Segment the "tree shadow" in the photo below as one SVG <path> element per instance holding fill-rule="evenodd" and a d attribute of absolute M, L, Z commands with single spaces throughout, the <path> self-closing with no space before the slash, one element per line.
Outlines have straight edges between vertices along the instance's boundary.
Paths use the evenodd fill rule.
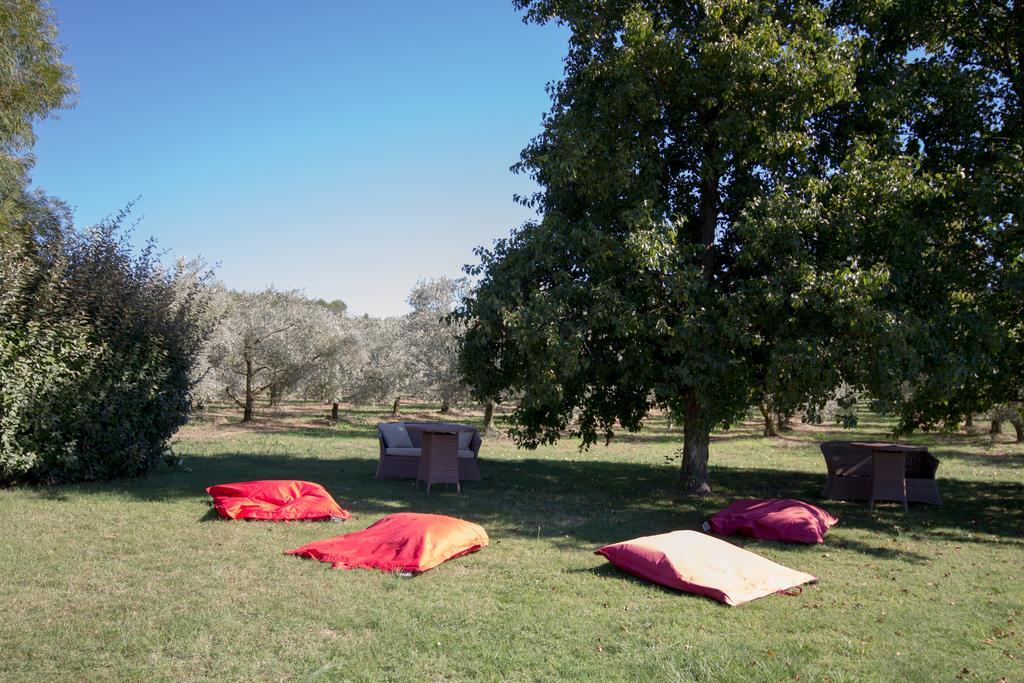
<path fill-rule="evenodd" d="M 645 430 L 640 432 L 616 432 L 609 445 L 624 444 L 637 444 L 642 445 L 646 444 L 677 443 L 681 449 L 683 442 L 683 438 L 681 433 L 666 432 L 665 431 L 655 432 Z M 604 443 L 602 439 L 600 443 Z"/>
<path fill-rule="evenodd" d="M 626 432 L 616 433 L 609 445 L 624 444 L 634 444 L 638 445 L 671 443 L 676 445 L 681 449 L 683 445 L 683 433 L 661 430 L 653 432 L 646 430 L 636 433 Z M 731 430 L 710 435 L 710 443 L 716 443 L 732 441 L 761 439 L 761 435 L 739 430 L 735 431 Z"/>
<path fill-rule="evenodd" d="M 209 504 L 204 488 L 212 484 L 259 479 L 304 479 L 322 484 L 358 520 L 404 510 L 451 515 L 477 521 L 497 535 L 537 538 L 568 547 L 595 548 L 607 543 L 680 529 L 699 529 L 704 519 L 737 498 L 789 497 L 819 504 L 840 518 L 840 529 L 856 529 L 891 538 L 906 534 L 961 543 L 1010 543 L 1024 545 L 1020 502 L 1024 497 L 1024 483 L 940 479 L 939 486 L 945 506 L 913 505 L 907 514 L 896 504 L 870 511 L 864 502 L 823 501 L 820 497 L 826 474 L 784 470 L 711 466 L 714 495 L 702 498 L 680 495 L 674 485 L 678 471 L 673 466 L 611 461 L 570 461 L 535 458 L 481 461 L 482 482 L 464 482 L 461 494 L 434 489 L 429 495 L 411 480 L 373 480 L 376 459 L 352 457 L 325 459 L 283 454 L 226 453 L 221 455 L 185 457 L 185 468 L 167 470 L 138 479 L 33 489 L 38 496 L 71 506 L 80 494 L 116 495 L 144 503 L 193 498 L 197 506 Z M 869 556 L 921 561 L 924 556 L 896 547 L 831 536 L 826 542 Z M 971 519 L 975 524 L 968 530 L 962 529 Z"/>

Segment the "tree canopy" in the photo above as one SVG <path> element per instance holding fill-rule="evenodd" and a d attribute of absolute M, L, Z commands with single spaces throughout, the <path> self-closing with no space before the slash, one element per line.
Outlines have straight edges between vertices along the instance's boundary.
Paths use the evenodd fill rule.
<path fill-rule="evenodd" d="M 572 31 L 563 80 L 551 88 L 552 106 L 540 135 L 525 149 L 517 169 L 530 174 L 543 189 L 525 201 L 541 215 L 479 254 L 479 287 L 460 312 L 468 327 L 462 358 L 464 373 L 482 399 L 508 388 L 523 395 L 513 418 L 517 442 L 528 447 L 554 441 L 567 430 L 588 445 L 620 428 L 637 430 L 653 406 L 679 415 L 685 429 L 681 479 L 691 489 L 706 490 L 709 431 L 735 420 L 767 393 L 783 411 L 801 407 L 812 417 L 842 387 L 870 394 L 903 415 L 906 426 L 934 421 L 957 391 L 948 376 L 980 370 L 962 357 L 967 342 L 988 344 L 987 361 L 1003 355 L 1007 333 L 993 324 L 994 305 L 975 305 L 991 296 L 1019 249 L 996 259 L 975 242 L 981 224 L 965 225 L 947 179 L 958 174 L 946 163 L 932 160 L 912 139 L 916 58 L 909 51 L 937 46 L 910 28 L 912 16 L 874 27 L 871 3 L 783 2 L 739 0 L 608 2 L 573 0 L 516 0 L 530 22 L 560 21 Z M 899 28 L 919 37 L 899 43 Z"/>
<path fill-rule="evenodd" d="M 862 94 L 856 108 L 844 113 L 845 129 L 840 141 L 856 133 L 886 155 L 912 162 L 915 181 L 928 190 L 927 200 L 912 204 L 909 218 L 892 237 L 912 246 L 907 234 L 919 235 L 921 247 L 901 274 L 898 316 L 914 328 L 917 370 L 888 404 L 902 419 L 902 430 L 955 423 L 972 412 L 1024 397 L 1024 226 L 1024 160 L 1021 105 L 1024 92 L 1024 10 L 1015 0 L 974 3 L 922 0 L 893 3 L 859 0 L 838 4 L 835 18 L 863 37 L 857 87 Z"/>

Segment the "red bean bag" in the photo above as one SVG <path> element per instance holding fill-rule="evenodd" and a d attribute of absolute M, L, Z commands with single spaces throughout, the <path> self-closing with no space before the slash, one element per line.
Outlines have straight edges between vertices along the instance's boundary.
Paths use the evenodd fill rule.
<path fill-rule="evenodd" d="M 605 546 L 596 552 L 621 569 L 647 580 L 672 588 L 701 595 L 735 606 L 777 592 L 787 590 L 817 579 L 812 575 L 790 569 L 721 540 L 696 531 L 675 531 L 670 533 L 640 538 Z"/>
<path fill-rule="evenodd" d="M 801 501 L 790 499 L 742 499 L 736 501 L 710 518 L 707 523 L 710 531 L 722 535 L 740 534 L 760 539 L 804 543 L 823 543 L 825 535 L 830 527 L 837 523 L 838 519 L 823 509 Z"/>
<path fill-rule="evenodd" d="M 488 545 L 488 537 L 483 528 L 476 524 L 447 516 L 415 513 L 397 513 L 386 516 L 364 530 L 314 542 L 285 553 L 332 563 L 334 567 L 343 569 L 368 568 L 391 572 L 424 572 L 450 559 L 476 551 Z"/>
<path fill-rule="evenodd" d="M 214 507 L 219 515 L 226 518 L 280 521 L 291 520 L 345 520 L 351 516 L 349 512 L 341 508 L 326 490 L 320 484 L 295 480 L 261 480 L 209 486 L 206 490 L 213 498 Z"/>

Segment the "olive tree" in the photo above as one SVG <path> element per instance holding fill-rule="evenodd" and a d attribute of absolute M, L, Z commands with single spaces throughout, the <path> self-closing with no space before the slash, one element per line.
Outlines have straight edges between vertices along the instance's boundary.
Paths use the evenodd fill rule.
<path fill-rule="evenodd" d="M 995 406 L 991 412 L 991 416 L 993 424 L 1000 423 L 1004 421 L 1009 422 L 1013 426 L 1015 433 L 1017 442 L 1024 442 L 1024 401 L 1015 401 L 1017 402 L 1005 403 Z M 993 428 L 993 434 L 999 433 L 999 430 Z"/>
<path fill-rule="evenodd" d="M 435 279 L 419 281 L 409 295 L 408 302 L 412 310 L 406 320 L 405 327 L 409 341 L 411 359 L 418 387 L 424 396 L 438 399 L 441 403 L 440 412 L 447 413 L 451 405 L 465 399 L 467 392 L 459 364 L 459 350 L 464 327 L 463 320 L 449 317 L 461 303 L 467 292 L 467 280 L 443 277 Z"/>
<path fill-rule="evenodd" d="M 243 410 L 242 422 L 253 421 L 256 397 L 270 393 L 272 389 L 280 395 L 296 387 L 323 361 L 336 352 L 339 338 L 335 332 L 337 314 L 307 299 L 295 291 L 279 291 L 272 288 L 259 292 L 231 292 L 227 294 L 226 312 L 212 335 L 206 354 L 212 378 L 220 390 Z"/>
<path fill-rule="evenodd" d="M 367 359 L 366 347 L 355 324 L 341 313 L 345 310 L 327 305 L 326 309 L 333 314 L 323 320 L 324 327 L 316 333 L 325 336 L 325 353 L 314 362 L 298 386 L 303 396 L 331 405 L 331 420 L 338 420 L 340 403 L 356 393 L 359 374 Z M 324 306 L 320 301 L 315 301 L 319 305 Z"/>
<path fill-rule="evenodd" d="M 387 400 L 392 401 L 391 415 L 398 415 L 402 397 L 415 387 L 415 382 L 405 317 L 376 318 L 365 316 L 354 321 L 362 344 L 361 363 L 356 370 L 352 383 L 352 400 L 356 402 L 378 403 Z"/>

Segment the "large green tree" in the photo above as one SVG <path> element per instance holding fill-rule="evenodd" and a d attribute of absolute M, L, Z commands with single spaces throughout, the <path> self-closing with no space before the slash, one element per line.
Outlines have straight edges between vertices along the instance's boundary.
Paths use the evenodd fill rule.
<path fill-rule="evenodd" d="M 481 388 L 509 388 L 524 394 L 514 417 L 518 441 L 527 447 L 555 440 L 568 428 L 588 445 L 619 427 L 637 430 L 653 405 L 677 413 L 685 427 L 681 478 L 689 489 L 706 490 L 709 431 L 738 417 L 765 386 L 765 371 L 783 326 L 765 314 L 778 306 L 793 308 L 790 289 L 811 289 L 826 301 L 811 307 L 816 311 L 841 298 L 859 299 L 876 286 L 880 276 L 844 262 L 835 273 L 800 268 L 813 253 L 816 237 L 799 230 L 761 236 L 744 217 L 755 201 L 826 176 L 830 169 L 816 155 L 823 116 L 853 95 L 854 49 L 829 27 L 820 2 L 565 2 L 517 1 L 531 21 L 563 21 L 572 31 L 564 78 L 553 90 L 553 104 L 542 133 L 524 152 L 521 165 L 544 189 L 529 200 L 543 215 L 481 255 L 481 286 L 463 312 L 471 322 L 464 353 L 466 375 Z M 813 343 L 786 350 L 807 358 L 818 349 Z M 837 384 L 814 377 L 813 388 L 825 394 Z"/>
<path fill-rule="evenodd" d="M 1000 238 L 976 239 L 987 228 L 964 218 L 983 193 L 956 195 L 954 179 L 968 176 L 971 170 L 934 161 L 911 133 L 923 105 L 916 100 L 926 66 L 949 71 L 938 38 L 927 38 L 904 3 L 775 2 L 750 0 L 587 2 L 580 0 L 517 0 L 530 21 L 561 21 L 572 31 L 564 79 L 552 89 L 553 105 L 541 133 L 524 152 L 519 168 L 533 176 L 543 189 L 528 200 L 542 216 L 480 254 L 478 293 L 461 311 L 469 325 L 463 352 L 463 370 L 482 400 L 509 388 L 523 396 L 513 416 L 518 443 L 530 447 L 555 440 L 567 431 L 588 445 L 620 428 L 637 430 L 653 406 L 678 414 L 684 427 L 681 481 L 690 490 L 706 490 L 709 433 L 767 396 L 783 414 L 799 408 L 814 419 L 827 399 L 867 394 L 902 414 L 905 428 L 951 418 L 991 389 L 969 381 L 1007 353 L 1013 299 L 998 294 L 1016 253 L 1012 245 L 993 251 Z M 908 11 L 879 27 L 877 16 L 898 6 Z M 964 361 L 968 346 L 982 349 L 981 357 Z M 989 213 L 988 230 L 1008 222 Z"/>
<path fill-rule="evenodd" d="M 29 187 L 35 124 L 71 103 L 74 90 L 70 66 L 64 65 L 53 13 L 42 0 L 0 0 L 0 484 L 104 479 L 141 474 L 169 457 L 169 439 L 186 420 L 192 405 L 193 373 L 207 329 L 207 273 L 199 262 L 163 265 L 153 244 L 134 254 L 121 227 L 128 211 L 87 230 L 74 227 L 67 204 Z"/>

